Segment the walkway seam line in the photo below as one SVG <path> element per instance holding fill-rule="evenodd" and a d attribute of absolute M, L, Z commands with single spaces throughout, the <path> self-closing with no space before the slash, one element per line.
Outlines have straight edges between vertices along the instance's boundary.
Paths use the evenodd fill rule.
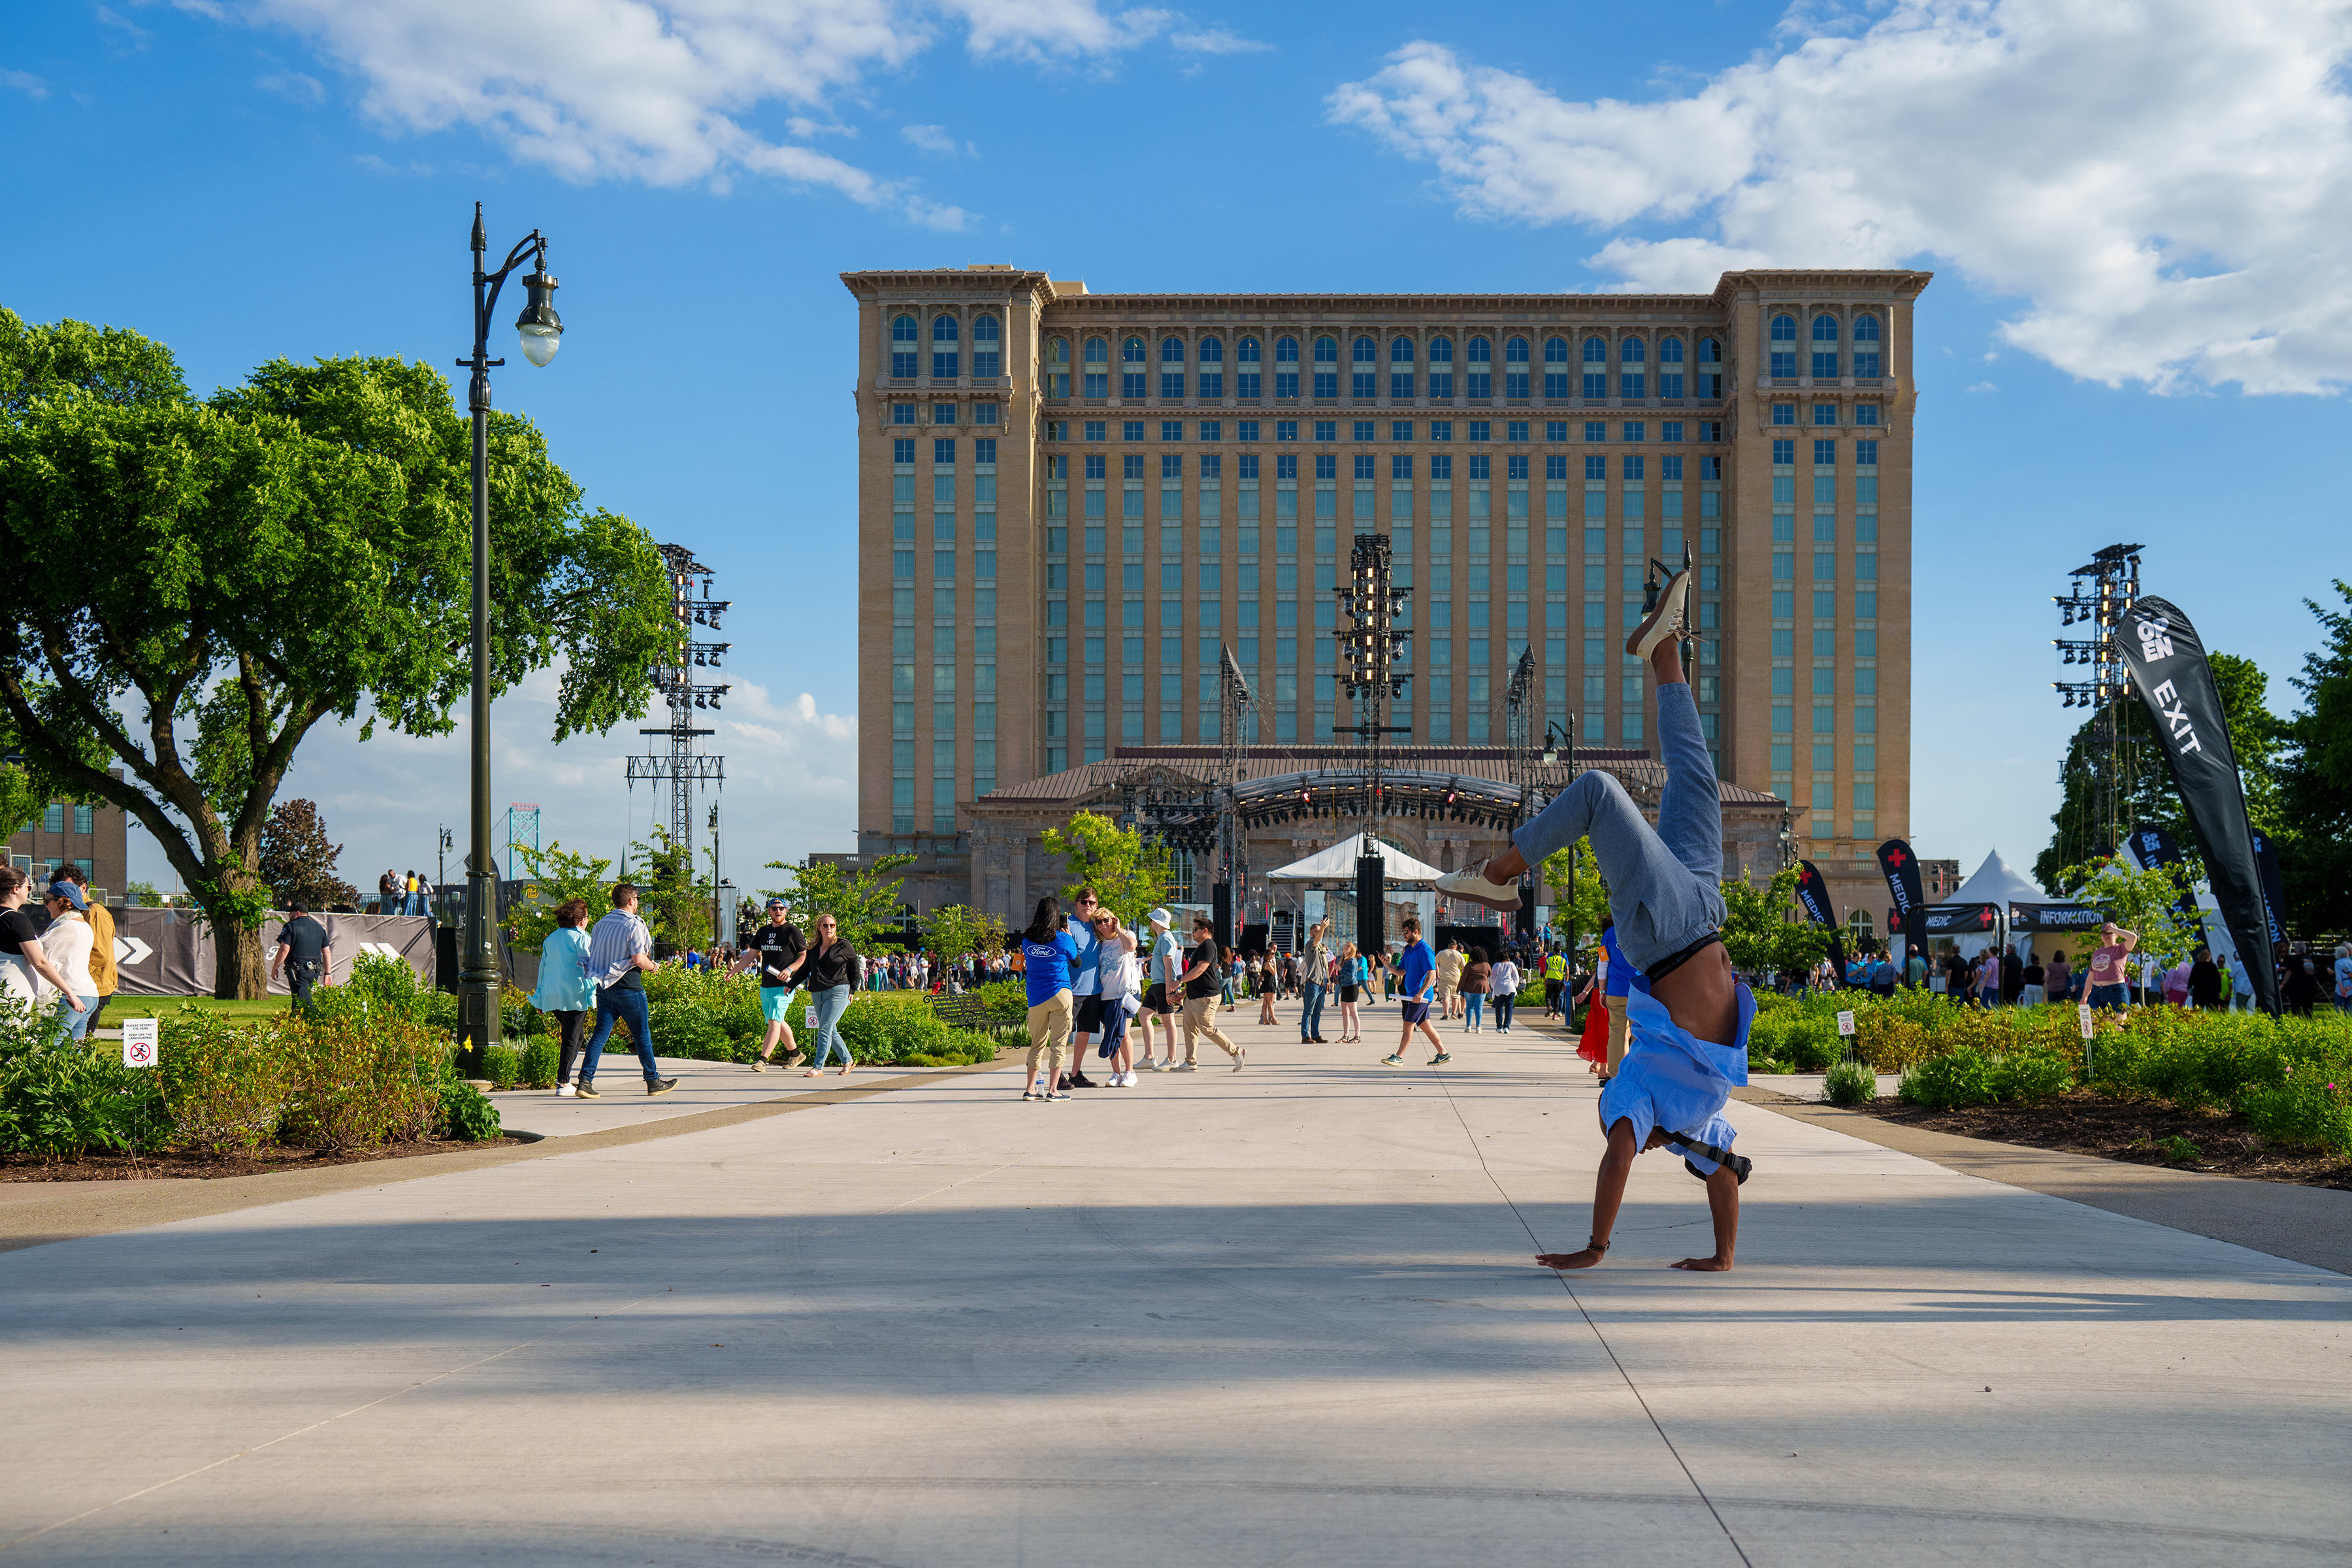
<path fill-rule="evenodd" d="M 1563 1271 L 1554 1270 L 1557 1278 L 1658 1435 L 1664 1444 L 1746 1568 L 1754 1568 L 1748 1554 L 1671 1438 Z M 1486 1161 L 1481 1144 L 1451 1091 L 1443 1071 L 1434 1073 L 1483 1172 L 1528 1237 L 1540 1251 L 1544 1244 Z"/>

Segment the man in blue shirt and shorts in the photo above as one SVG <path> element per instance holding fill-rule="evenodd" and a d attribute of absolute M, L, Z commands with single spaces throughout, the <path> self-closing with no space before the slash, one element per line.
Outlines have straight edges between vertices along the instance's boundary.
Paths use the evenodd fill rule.
<path fill-rule="evenodd" d="M 1678 1268 L 1720 1272 L 1733 1268 L 1740 1184 L 1748 1163 L 1728 1152 L 1736 1134 L 1722 1114 L 1732 1087 L 1746 1083 L 1746 1046 L 1756 1004 L 1748 987 L 1736 980 L 1722 944 L 1722 838 L 1718 787 L 1678 649 L 1691 573 L 1672 575 L 1650 615 L 1626 641 L 1627 654 L 1649 659 L 1657 681 L 1658 732 L 1668 776 L 1660 798 L 1658 826 L 1653 830 L 1612 775 L 1587 771 L 1513 835 L 1512 847 L 1485 864 L 1441 878 L 1437 891 L 1507 910 L 1519 906 L 1517 879 L 1550 854 L 1588 837 L 1609 890 L 1617 942 L 1635 972 L 1627 1005 L 1632 1040 L 1623 1060 L 1600 1097 L 1600 1118 L 1608 1141 L 1598 1172 L 1591 1240 L 1580 1252 L 1539 1255 L 1541 1265 L 1560 1269 L 1594 1267 L 1606 1252 L 1633 1160 L 1643 1151 L 1671 1144 L 1706 1187 L 1716 1242 L 1713 1256 L 1682 1259 Z"/>
<path fill-rule="evenodd" d="M 1427 1037 L 1435 1053 L 1430 1065 L 1444 1065 L 1452 1059 L 1428 1019 L 1433 995 L 1435 960 L 1426 942 L 1423 940 L 1417 917 L 1406 916 L 1400 924 L 1407 943 L 1399 964 L 1403 1030 L 1397 1051 L 1383 1058 L 1383 1065 L 1402 1066 L 1404 1050 L 1410 1046 L 1416 1027 Z"/>

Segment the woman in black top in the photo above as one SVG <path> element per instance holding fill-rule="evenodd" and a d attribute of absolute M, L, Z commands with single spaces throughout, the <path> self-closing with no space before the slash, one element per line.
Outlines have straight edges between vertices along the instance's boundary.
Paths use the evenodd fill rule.
<path fill-rule="evenodd" d="M 801 973 L 811 992 L 818 1033 L 812 1064 L 803 1076 L 819 1076 L 830 1059 L 834 1046 L 840 1046 L 843 1077 L 851 1072 L 855 1064 L 836 1026 L 863 979 L 863 961 L 848 942 L 840 937 L 835 917 L 821 914 Z"/>
<path fill-rule="evenodd" d="M 26 875 L 13 867 L 0 866 L 0 989 L 16 996 L 31 1009 L 36 998 L 36 974 L 59 994 L 73 1012 L 85 1012 L 86 1005 L 69 990 L 64 976 L 42 945 L 31 921 L 22 909 L 30 889 Z"/>

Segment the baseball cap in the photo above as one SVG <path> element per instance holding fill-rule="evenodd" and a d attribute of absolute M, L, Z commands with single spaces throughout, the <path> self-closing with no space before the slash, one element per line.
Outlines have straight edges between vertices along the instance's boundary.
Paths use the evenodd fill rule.
<path fill-rule="evenodd" d="M 765 908 L 772 910 L 788 907 L 785 900 L 780 897 L 771 897 L 767 901 Z"/>
<path fill-rule="evenodd" d="M 1172 923 L 1172 913 L 1164 907 L 1157 907 L 1150 911 L 1148 918 L 1151 925 L 1165 929 Z"/>
<path fill-rule="evenodd" d="M 77 910 L 87 910 L 88 905 L 85 897 L 72 882 L 61 879 L 53 882 L 48 889 L 48 897 L 62 899 Z"/>

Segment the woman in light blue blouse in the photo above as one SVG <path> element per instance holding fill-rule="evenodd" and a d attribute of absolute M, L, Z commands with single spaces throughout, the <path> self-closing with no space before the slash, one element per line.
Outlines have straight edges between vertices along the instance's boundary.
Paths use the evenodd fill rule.
<path fill-rule="evenodd" d="M 533 1006 L 556 1017 L 561 1030 L 561 1049 L 557 1094 L 564 1098 L 574 1095 L 573 1070 L 584 1041 L 585 1022 L 595 1005 L 589 966 L 590 938 L 584 928 L 588 908 L 583 899 L 572 899 L 555 910 L 557 925 L 541 944 L 537 988 L 531 999 Z"/>

